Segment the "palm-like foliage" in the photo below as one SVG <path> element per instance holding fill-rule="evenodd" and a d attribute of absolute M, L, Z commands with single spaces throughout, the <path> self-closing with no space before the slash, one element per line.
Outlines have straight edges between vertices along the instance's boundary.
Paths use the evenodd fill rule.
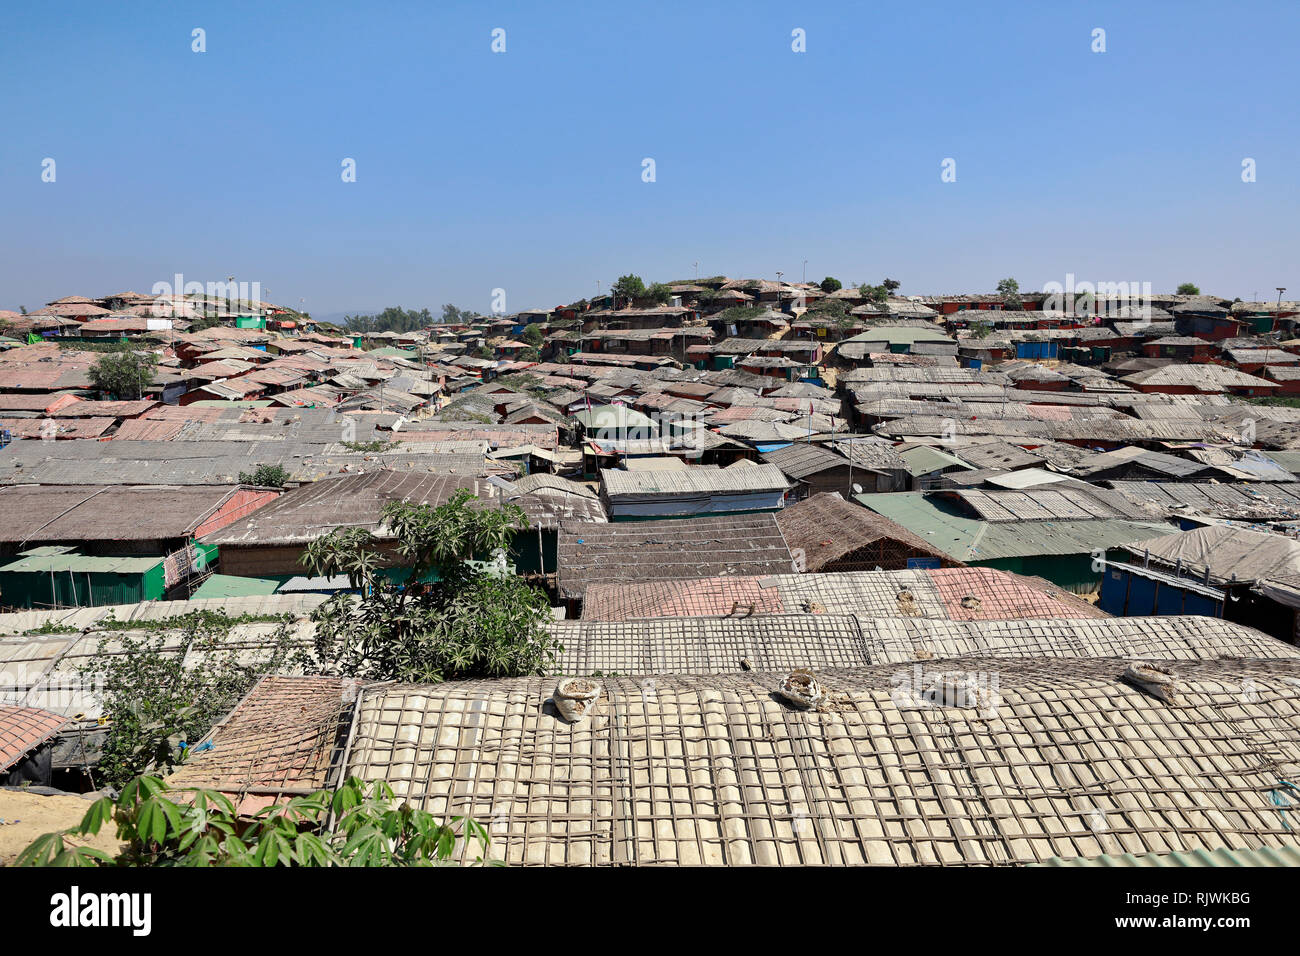
<path fill-rule="evenodd" d="M 456 817 L 448 824 L 439 823 L 430 813 L 395 801 L 393 791 L 382 780 L 369 787 L 352 777 L 336 790 L 296 796 L 281 804 L 265 808 L 250 819 L 239 817 L 229 797 L 211 790 L 172 790 L 159 777 L 140 776 L 126 784 L 117 798 L 102 797 L 93 803 L 77 827 L 41 836 L 17 857 L 17 866 L 93 867 L 98 866 L 236 866 L 241 867 L 430 866 L 452 862 L 458 845 L 474 841 L 485 851 L 491 840 L 485 828 L 468 817 Z M 74 839 L 97 834 L 111 819 L 116 825 L 116 835 L 124 844 L 116 856 L 76 843 Z"/>

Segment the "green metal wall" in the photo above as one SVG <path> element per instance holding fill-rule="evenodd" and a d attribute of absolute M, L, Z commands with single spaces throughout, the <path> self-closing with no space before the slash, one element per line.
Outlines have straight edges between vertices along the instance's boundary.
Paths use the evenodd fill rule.
<path fill-rule="evenodd" d="M 0 572 L 0 604 L 22 608 L 93 606 L 136 603 L 141 601 L 162 599 L 165 591 L 162 563 L 144 573 L 121 574 L 114 572 L 57 572 L 53 574 L 33 572 Z"/>
<path fill-rule="evenodd" d="M 1100 591 L 1102 572 L 1093 570 L 1093 560 L 1090 554 L 1073 555 L 1044 555 L 968 562 L 971 566 L 995 568 L 1017 574 L 1033 576 L 1045 579 L 1065 590 L 1080 594 L 1087 594 Z"/>

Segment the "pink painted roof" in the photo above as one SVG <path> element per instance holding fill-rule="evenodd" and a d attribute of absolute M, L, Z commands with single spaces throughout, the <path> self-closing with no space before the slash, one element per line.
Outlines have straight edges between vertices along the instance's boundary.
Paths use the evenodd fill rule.
<path fill-rule="evenodd" d="M 313 678 L 270 676 L 263 679 L 212 734 L 212 748 L 199 750 L 169 778 L 169 785 L 179 788 L 199 787 L 219 790 L 237 798 L 239 813 L 251 813 L 276 800 L 283 788 L 324 789 L 330 782 L 330 774 L 339 737 L 361 683 L 348 678 Z"/>
<path fill-rule="evenodd" d="M 38 708 L 6 705 L 0 707 L 0 772 L 9 769 L 27 753 L 55 735 L 66 721 L 64 717 Z"/>
<path fill-rule="evenodd" d="M 1082 599 L 1066 593 L 1039 579 L 1029 578 L 990 568 L 967 567 L 932 571 L 930 575 L 952 620 L 1011 620 L 1031 618 L 1060 618 L 1105 617 L 1104 613 Z M 967 600 L 968 607 L 962 603 L 969 596 L 976 598 L 979 604 Z"/>
<path fill-rule="evenodd" d="M 149 418 L 124 421 L 113 437 L 116 440 L 170 441 L 179 435 L 186 423 L 182 420 L 156 420 Z"/>
<path fill-rule="evenodd" d="M 97 438 L 115 424 L 116 418 L 94 417 L 90 418 L 59 418 L 52 428 L 44 424 L 47 419 L 41 418 L 20 418 L 0 419 L 0 426 L 8 430 L 16 437 L 27 439 L 39 439 L 47 436 L 58 439 L 74 439 Z"/>
<path fill-rule="evenodd" d="M 906 614 L 933 619 L 961 621 L 995 620 L 1104 618 L 1108 616 L 1091 604 L 1062 591 L 1045 581 L 990 568 L 950 568 L 916 571 L 812 573 L 763 576 L 726 576 L 653 582 L 593 584 L 585 590 L 582 619 L 611 621 L 644 618 L 796 613 L 855 613 L 870 616 L 900 616 L 896 593 L 906 586 L 916 595 Z"/>

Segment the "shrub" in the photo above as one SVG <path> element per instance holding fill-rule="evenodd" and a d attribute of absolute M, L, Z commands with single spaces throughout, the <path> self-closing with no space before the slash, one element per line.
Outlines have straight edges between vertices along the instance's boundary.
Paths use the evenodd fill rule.
<path fill-rule="evenodd" d="M 290 480 L 290 473 L 280 465 L 263 464 L 258 466 L 252 473 L 240 472 L 238 479 L 241 484 L 253 485 L 260 487 L 271 487 L 282 488 Z"/>
<path fill-rule="evenodd" d="M 229 797 L 211 790 L 172 790 L 159 777 L 139 776 L 126 784 L 117 798 L 105 796 L 93 802 L 78 827 L 43 835 L 19 854 L 15 865 L 33 867 L 158 866 L 326 867 L 347 866 L 425 866 L 451 863 L 458 839 L 475 840 L 485 852 L 491 841 L 485 828 L 468 817 L 456 817 L 448 824 L 439 823 L 433 816 L 406 803 L 396 804 L 392 790 L 382 780 L 369 787 L 352 777 L 336 790 L 292 797 L 285 803 L 263 809 L 249 820 L 239 818 Z M 96 835 L 111 819 L 124 845 L 116 856 L 70 842 L 69 837 Z"/>
<path fill-rule="evenodd" d="M 100 640 L 97 655 L 79 670 L 82 678 L 100 683 L 102 708 L 110 729 L 96 772 L 109 784 L 120 785 L 152 766 L 169 767 L 176 761 L 180 745 L 198 741 L 250 691 L 260 676 L 278 670 L 288 659 L 292 648 L 287 624 L 282 623 L 273 634 L 271 646 L 258 663 L 242 661 L 238 650 L 222 643 L 234 621 L 219 615 L 204 614 L 185 617 L 179 635 L 181 651 L 176 651 L 177 633 L 159 631 L 140 639 L 125 635 L 114 638 L 113 653 L 108 653 L 108 637 Z M 191 666 L 185 666 L 186 648 L 190 652 Z"/>
<path fill-rule="evenodd" d="M 89 370 L 89 377 L 96 388 L 120 398 L 140 398 L 144 388 L 152 382 L 158 358 L 154 353 L 139 353 L 132 351 L 115 351 L 103 354 Z"/>

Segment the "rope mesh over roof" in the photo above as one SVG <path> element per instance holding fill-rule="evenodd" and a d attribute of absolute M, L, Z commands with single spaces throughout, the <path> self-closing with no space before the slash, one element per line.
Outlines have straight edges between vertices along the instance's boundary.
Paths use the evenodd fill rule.
<path fill-rule="evenodd" d="M 742 615 L 784 613 L 830 614 L 859 612 L 874 617 L 916 617 L 959 620 L 1106 617 L 1093 605 L 1038 579 L 989 568 L 967 567 L 924 570 L 874 571 L 756 576 L 726 576 L 683 580 L 594 584 L 587 588 L 582 609 L 583 620 L 623 620 L 639 618 Z M 900 602 L 899 593 L 908 590 L 912 599 Z"/>
<path fill-rule="evenodd" d="M 850 615 L 776 615 L 718 618 L 665 618 L 622 622 L 556 621 L 551 628 L 564 647 L 551 672 L 585 677 L 603 672 L 624 675 L 717 674 L 805 667 L 816 670 L 978 655 L 1011 658 L 1092 658 L 1119 657 L 1175 661 L 1226 658 L 1300 660 L 1300 649 L 1241 625 L 1198 616 L 1166 617 L 962 622 L 900 618 L 872 618 Z"/>
<path fill-rule="evenodd" d="M 208 652 L 195 644 L 195 636 L 179 627 L 167 630 L 111 631 L 0 637 L 0 704 L 20 704 L 40 707 L 68 717 L 79 714 L 92 721 L 102 713 L 102 704 L 95 686 L 79 672 L 96 657 L 127 653 L 125 639 L 160 638 L 155 648 L 163 657 L 179 657 L 188 668 L 196 665 Z M 274 656 L 280 627 L 288 627 L 287 644 L 305 649 L 311 641 L 315 626 L 306 620 L 286 625 L 273 622 L 252 622 L 233 625 L 219 636 L 213 652 L 220 655 L 232 653 L 240 665 L 265 667 Z"/>
<path fill-rule="evenodd" d="M 325 788 L 335 783 L 334 760 L 350 722 L 360 683 L 350 679 L 270 676 L 263 678 L 239 706 L 204 739 L 213 747 L 198 750 L 169 778 L 169 785 L 179 788 L 213 788 L 237 796 L 239 812 L 253 812 L 283 796 Z"/>
<path fill-rule="evenodd" d="M 363 694 L 348 768 L 364 779 L 385 779 L 398 795 L 442 818 L 467 813 L 488 825 L 493 840 L 489 856 L 526 864 L 1007 864 L 1106 854 L 1168 852 L 1297 842 L 1287 810 L 1269 798 L 1300 770 L 1298 661 L 1179 663 L 1182 703 L 1171 706 L 1118 679 L 1126 661 L 969 659 L 825 672 L 818 676 L 831 695 L 820 711 L 793 710 L 773 693 L 783 674 L 606 679 L 593 713 L 575 726 L 561 721 L 548 701 L 553 681 L 533 679 L 378 687 Z M 994 685 L 999 703 L 992 711 L 930 704 L 900 690 L 900 681 L 929 681 L 950 670 L 974 674 Z"/>

